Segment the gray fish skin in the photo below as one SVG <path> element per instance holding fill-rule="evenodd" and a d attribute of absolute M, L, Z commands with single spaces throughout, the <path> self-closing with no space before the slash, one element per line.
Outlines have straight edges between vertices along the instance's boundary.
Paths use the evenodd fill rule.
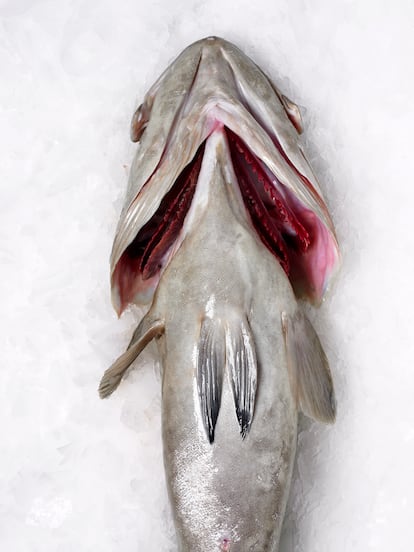
<path fill-rule="evenodd" d="M 290 389 L 281 317 L 281 313 L 293 314 L 296 303 L 290 284 L 279 264 L 266 249 L 236 217 L 231 209 L 222 166 L 217 162 L 212 173 L 209 189 L 208 207 L 195 234 L 185 241 L 167 269 L 158 289 L 152 311 L 165 321 L 165 332 L 158 342 L 163 357 L 162 424 L 166 475 L 180 545 L 179 550 L 197 552 L 217 552 L 228 541 L 231 551 L 276 551 L 288 494 L 295 451 L 297 424 L 297 407 Z M 258 384 L 253 423 L 245 439 L 241 439 L 231 390 L 229 369 L 225 369 L 221 402 L 213 445 L 208 440 L 201 420 L 195 373 L 201 321 L 206 316 L 218 324 L 227 324 L 236 330 L 239 319 L 247 318 L 253 333 L 258 365 Z M 217 148 L 224 148 L 221 136 L 208 139 L 217 142 Z"/>
<path fill-rule="evenodd" d="M 204 59 L 215 58 L 205 68 L 207 72 L 201 81 L 206 83 L 217 76 L 216 95 L 231 96 L 226 89 L 226 79 L 217 67 L 227 70 L 222 57 L 237 58 L 233 70 L 240 73 L 235 82 L 244 87 L 248 78 L 256 78 L 258 94 L 265 78 L 258 68 L 235 47 L 221 39 L 211 38 L 191 45 L 159 79 L 133 120 L 132 137 L 142 141 L 135 170 L 141 165 L 148 174 L 130 182 L 128 199 L 121 218 L 114 244 L 112 269 L 132 238 L 149 218 L 169 188 L 167 168 L 176 165 L 172 173 L 176 176 L 195 154 L 201 137 L 206 142 L 194 197 L 183 225 L 179 240 L 164 267 L 153 293 L 151 307 L 138 326 L 127 350 L 104 374 L 98 389 L 102 398 L 109 396 L 118 386 L 127 370 L 150 340 L 155 338 L 162 363 L 162 428 L 165 472 L 180 552 L 277 552 L 295 456 L 298 412 L 327 423 L 335 420 L 335 398 L 328 362 L 315 330 L 300 309 L 290 281 L 279 262 L 263 243 L 254 228 L 243 203 L 237 178 L 232 165 L 227 136 L 223 125 L 216 125 L 204 135 L 204 122 L 197 127 L 195 144 L 188 138 L 181 155 L 168 157 L 168 149 L 178 147 L 175 139 L 185 114 L 177 116 L 178 100 L 171 90 L 179 88 L 178 81 L 191 88 L 193 74 L 202 52 Z M 327 226 L 335 256 L 338 250 L 329 215 L 320 195 L 309 191 L 285 163 L 277 157 L 262 130 L 250 126 L 249 116 L 240 112 L 247 120 L 239 123 L 261 159 L 271 156 L 270 165 L 279 169 L 289 181 L 289 186 Z M 290 139 L 291 156 L 300 155 L 292 136 L 302 128 L 295 105 L 278 93 L 280 107 L 273 106 L 275 89 L 255 104 L 258 111 L 274 113 L 270 119 L 285 145 Z M 214 91 L 214 81 L 205 96 L 196 94 L 193 100 L 200 111 Z M 164 85 L 169 93 L 156 103 Z M 147 119 L 155 108 L 157 115 L 152 124 Z M 164 129 L 175 124 L 172 136 Z M 157 176 L 156 165 L 164 172 Z M 141 187 L 149 188 L 141 197 Z M 152 173 L 156 184 L 147 178 Z"/>

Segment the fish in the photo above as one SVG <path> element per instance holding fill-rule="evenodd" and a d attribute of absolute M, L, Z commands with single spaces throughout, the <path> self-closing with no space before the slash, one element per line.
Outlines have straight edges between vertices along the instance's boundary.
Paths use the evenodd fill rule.
<path fill-rule="evenodd" d="M 304 154 L 300 139 L 304 127 L 298 105 L 286 97 L 250 58 L 234 45 L 219 37 L 207 37 L 187 47 L 153 84 L 131 120 L 131 139 L 139 144 L 130 172 L 127 195 L 117 228 L 110 259 L 112 303 L 119 316 L 132 303 L 147 309 L 126 350 L 104 374 L 98 390 L 101 398 L 109 397 L 148 343 L 155 339 L 162 367 L 162 432 L 164 465 L 179 552 L 277 552 L 295 459 L 299 412 L 324 423 L 334 423 L 337 404 L 328 360 L 315 329 L 304 312 L 303 302 L 319 306 L 340 263 L 340 254 L 334 227 L 316 178 Z"/>

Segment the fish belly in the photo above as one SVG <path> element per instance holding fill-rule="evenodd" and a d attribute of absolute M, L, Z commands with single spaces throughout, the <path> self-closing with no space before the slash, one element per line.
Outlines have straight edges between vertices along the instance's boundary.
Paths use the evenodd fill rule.
<path fill-rule="evenodd" d="M 244 439 L 240 435 L 228 373 L 224 374 L 221 406 L 217 422 L 214 442 L 210 444 L 201 421 L 199 401 L 194 373 L 194 355 L 190 337 L 191 325 L 180 329 L 178 324 L 166 339 L 166 354 L 164 366 L 162 419 L 166 478 L 175 521 L 180 552 L 218 552 L 222 551 L 241 552 L 276 552 L 288 496 L 296 445 L 297 427 L 297 412 L 289 385 L 282 333 L 274 334 L 275 325 L 259 323 L 254 317 L 250 322 L 255 341 L 258 366 L 258 384 L 254 417 L 250 430 Z M 169 340 L 176 340 L 184 334 L 187 339 L 169 345 Z"/>

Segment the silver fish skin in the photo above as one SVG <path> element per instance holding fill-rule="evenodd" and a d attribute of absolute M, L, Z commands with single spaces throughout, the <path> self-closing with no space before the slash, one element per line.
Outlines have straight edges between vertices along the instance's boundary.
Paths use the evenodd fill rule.
<path fill-rule="evenodd" d="M 101 397 L 108 397 L 120 383 L 125 372 L 152 338 L 156 340 L 162 364 L 162 430 L 166 478 L 176 529 L 179 552 L 277 552 L 288 495 L 296 446 L 298 411 L 328 424 L 335 420 L 334 390 L 328 363 L 317 334 L 299 306 L 289 263 L 277 245 L 271 217 L 262 225 L 259 215 L 266 218 L 269 209 L 257 210 L 242 179 L 252 178 L 256 187 L 271 173 L 279 197 L 265 187 L 261 197 L 284 198 L 287 204 L 280 206 L 276 225 L 287 244 L 294 244 L 293 262 L 300 251 L 311 256 L 312 248 L 303 245 L 307 227 L 313 240 L 320 229 L 328 263 L 321 263 L 327 279 L 339 256 L 333 226 L 318 187 L 295 139 L 302 125 L 295 105 L 275 90 L 260 70 L 234 46 L 218 38 L 207 38 L 189 47 L 158 80 L 133 118 L 132 137 L 142 141 L 130 178 L 128 195 L 115 238 L 111 264 L 116 309 L 121 312 L 125 306 L 119 291 L 123 286 L 135 288 L 127 295 L 128 302 L 151 299 L 151 306 L 135 332 L 126 352 L 104 373 L 99 390 Z M 245 95 L 257 93 L 248 111 L 240 100 L 241 88 Z M 145 288 L 150 266 L 156 266 L 161 265 L 150 287 Z M 129 255 L 121 268 L 129 273 L 125 280 L 118 264 L 127 250 Z M 136 287 L 130 276 L 132 265 L 140 282 Z M 298 199 L 297 204 L 286 191 L 288 187 Z M 273 237 L 276 241 L 273 251 L 267 242 Z M 231 133 L 244 136 L 241 143 Z M 319 288 L 310 300 L 323 293 Z M 303 214 L 303 225 L 295 220 Z"/>

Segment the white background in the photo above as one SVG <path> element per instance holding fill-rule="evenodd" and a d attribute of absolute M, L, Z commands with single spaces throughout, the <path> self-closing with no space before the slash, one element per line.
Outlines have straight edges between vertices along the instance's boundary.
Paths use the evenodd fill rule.
<path fill-rule="evenodd" d="M 163 477 L 160 431 L 160 373 L 150 349 L 109 401 L 99 401 L 96 390 L 102 372 L 126 346 L 140 313 L 129 311 L 118 322 L 109 302 L 108 257 L 135 147 L 129 140 L 129 119 L 149 86 L 184 47 L 203 36 L 217 34 L 237 44 L 271 76 L 282 90 L 303 108 L 306 150 L 319 179 L 336 226 L 343 255 L 342 270 L 322 308 L 310 314 L 326 348 L 335 378 L 339 410 L 336 426 L 326 427 L 302 419 L 297 462 L 281 552 L 406 552 L 413 549 L 414 431 L 413 301 L 414 261 L 413 163 L 414 3 L 410 0 L 389 0 L 167 1 L 0 0 L 0 281 L 1 285 L 0 454 L 0 549 L 5 552 L 176 551 Z"/>

